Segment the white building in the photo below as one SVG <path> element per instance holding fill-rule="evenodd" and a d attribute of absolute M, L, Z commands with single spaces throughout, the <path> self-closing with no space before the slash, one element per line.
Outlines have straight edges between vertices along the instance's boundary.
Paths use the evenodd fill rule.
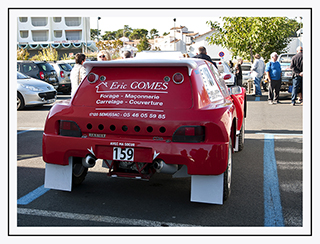
<path fill-rule="evenodd" d="M 219 57 L 219 53 L 224 53 L 223 59 L 227 61 L 230 60 L 232 60 L 232 53 L 227 49 L 217 45 L 213 45 L 209 44 L 206 38 L 210 36 L 214 33 L 214 30 L 209 31 L 201 35 L 199 35 L 193 39 L 193 43 L 192 44 L 188 46 L 188 53 L 191 58 L 199 53 L 198 49 L 200 46 L 204 46 L 206 48 L 207 52 L 207 53 L 211 58 L 215 58 Z"/>
<path fill-rule="evenodd" d="M 159 37 L 155 37 L 154 42 L 151 48 L 151 49 L 160 48 L 161 51 L 180 51 L 183 53 L 187 53 L 187 45 L 191 44 L 193 39 L 199 33 L 195 33 L 192 31 L 188 31 L 188 28 L 184 26 L 179 26 L 181 27 L 174 27 L 170 29 L 170 33 L 168 35 Z"/>
<path fill-rule="evenodd" d="M 17 42 L 18 48 L 27 49 L 31 56 L 38 53 L 38 51 L 51 46 L 57 50 L 60 57 L 65 53 L 70 54 L 79 52 L 96 51 L 97 49 L 93 41 L 90 40 L 90 17 L 19 17 L 17 23 L 18 23 L 17 30 Z"/>

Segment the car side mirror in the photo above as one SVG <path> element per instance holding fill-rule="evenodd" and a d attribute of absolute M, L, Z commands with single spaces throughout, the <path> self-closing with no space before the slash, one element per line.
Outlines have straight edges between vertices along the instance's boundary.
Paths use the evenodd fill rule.
<path fill-rule="evenodd" d="M 233 87 L 228 87 L 229 95 L 234 95 L 241 94 L 242 92 L 242 88 L 239 86 L 231 86 Z"/>

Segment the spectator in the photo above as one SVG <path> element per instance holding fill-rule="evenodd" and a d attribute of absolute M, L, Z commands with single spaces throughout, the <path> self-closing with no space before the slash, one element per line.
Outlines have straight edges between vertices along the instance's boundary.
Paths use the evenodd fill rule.
<path fill-rule="evenodd" d="M 128 51 L 125 51 L 123 55 L 124 57 L 123 56 L 124 59 L 128 58 L 132 58 L 132 56 L 131 52 L 127 50 Z"/>
<path fill-rule="evenodd" d="M 211 57 L 208 54 L 207 56 L 206 48 L 204 46 L 200 46 L 198 50 L 199 50 L 199 54 L 198 54 L 192 58 L 195 58 L 204 59 L 210 62 L 218 69 L 216 63 L 212 61 Z"/>
<path fill-rule="evenodd" d="M 111 56 L 109 52 L 105 50 L 101 50 L 98 54 L 97 57 L 97 61 L 106 61 L 111 60 Z"/>
<path fill-rule="evenodd" d="M 239 58 L 237 64 L 235 68 L 236 72 L 236 81 L 238 86 L 242 86 L 242 70 L 241 66 L 243 63 L 243 62 L 242 58 Z"/>
<path fill-rule="evenodd" d="M 75 56 L 75 64 L 70 74 L 71 84 L 71 96 L 73 96 L 82 80 L 84 79 L 86 75 L 86 71 L 83 65 L 86 59 L 86 56 L 82 53 L 77 53 Z"/>
<path fill-rule="evenodd" d="M 252 67 L 252 77 L 254 78 L 255 90 L 255 94 L 256 96 L 260 96 L 262 95 L 261 90 L 261 85 L 260 87 L 261 80 L 263 76 L 265 70 L 265 66 L 264 61 L 260 59 L 262 57 L 258 54 L 257 54 L 253 57 L 255 57 L 255 60 Z"/>
<path fill-rule="evenodd" d="M 280 103 L 279 99 L 279 95 L 281 86 L 281 68 L 280 64 L 277 60 L 279 55 L 275 52 L 274 51 L 271 55 L 271 59 L 269 63 L 266 66 L 266 70 L 267 78 L 269 82 L 269 89 L 268 100 L 269 104 L 278 103 Z"/>
<path fill-rule="evenodd" d="M 297 49 L 297 54 L 292 58 L 290 68 L 292 69 L 294 78 L 293 79 L 293 83 L 292 96 L 291 103 L 294 107 L 297 96 L 298 93 L 301 92 L 301 104 L 302 102 L 302 91 L 303 71 L 303 50 L 301 46 L 300 45 Z"/>

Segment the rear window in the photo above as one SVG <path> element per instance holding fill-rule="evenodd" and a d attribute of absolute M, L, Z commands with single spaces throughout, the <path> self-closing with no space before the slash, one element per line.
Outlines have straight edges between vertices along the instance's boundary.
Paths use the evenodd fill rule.
<path fill-rule="evenodd" d="M 250 71 L 251 70 L 251 66 L 247 65 L 243 65 L 242 67 L 241 65 L 242 71 Z"/>
<path fill-rule="evenodd" d="M 51 71 L 55 71 L 53 67 L 48 63 L 39 63 L 37 64 L 41 71 L 47 71 L 47 72 Z"/>
<path fill-rule="evenodd" d="M 70 65 L 66 63 L 62 64 L 59 64 L 60 68 L 65 71 L 71 71 L 72 69 L 71 65 Z"/>
<path fill-rule="evenodd" d="M 108 112 L 117 110 L 125 112 L 133 112 L 137 110 L 161 112 L 164 109 L 187 109 L 192 107 L 193 103 L 190 80 L 187 67 L 110 67 L 97 67 L 92 69 L 88 75 L 81 84 L 73 100 L 73 105 L 78 106 L 82 106 L 95 107 L 96 112 Z"/>

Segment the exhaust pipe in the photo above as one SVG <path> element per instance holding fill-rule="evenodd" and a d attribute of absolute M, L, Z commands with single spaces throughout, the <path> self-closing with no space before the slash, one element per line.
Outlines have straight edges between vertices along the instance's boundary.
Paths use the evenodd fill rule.
<path fill-rule="evenodd" d="M 90 155 L 87 155 L 84 159 L 83 157 L 82 164 L 83 166 L 87 168 L 90 168 L 94 167 L 97 159 L 95 156 L 88 154 Z"/>
<path fill-rule="evenodd" d="M 160 173 L 173 174 L 178 171 L 178 165 L 176 164 L 166 164 L 163 160 L 159 159 L 155 160 L 154 159 L 153 166 L 156 171 L 156 172 Z"/>

